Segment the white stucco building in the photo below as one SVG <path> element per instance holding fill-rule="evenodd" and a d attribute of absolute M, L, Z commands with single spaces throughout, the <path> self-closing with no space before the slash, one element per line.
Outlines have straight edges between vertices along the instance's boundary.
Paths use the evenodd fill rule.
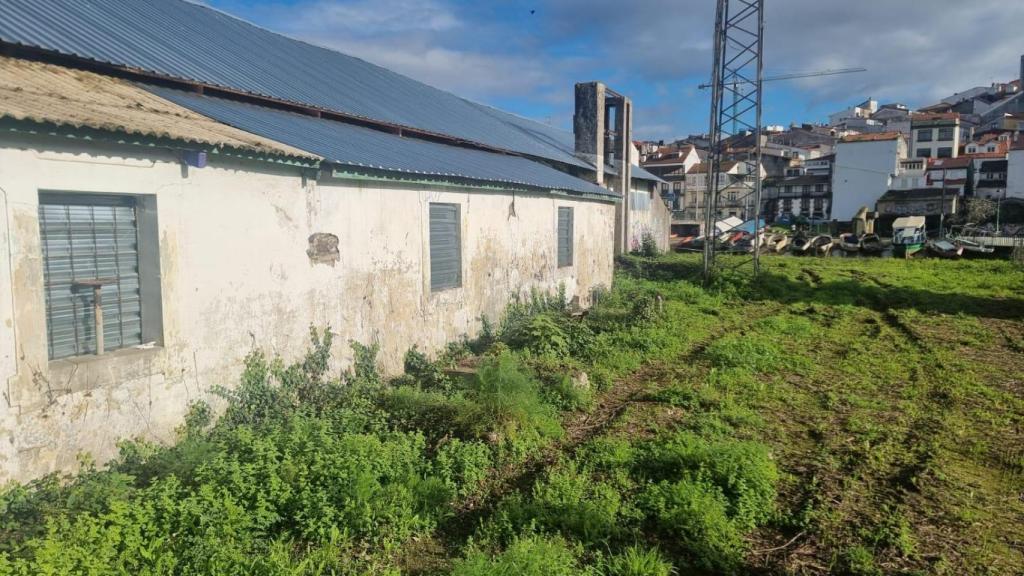
<path fill-rule="evenodd" d="M 898 173 L 900 160 L 906 157 L 906 141 L 899 132 L 871 134 L 846 137 L 837 144 L 832 187 L 831 219 L 845 221 L 851 220 L 862 206 L 872 210 L 876 202 L 889 188 L 894 175 Z"/>
<path fill-rule="evenodd" d="M 1024 199 L 1024 141 L 1020 141 L 1008 152 L 1008 159 L 1006 197 Z"/>
<path fill-rule="evenodd" d="M 912 116 L 911 133 L 911 156 L 917 158 L 958 158 L 961 139 L 960 116 L 956 113 L 932 113 L 930 114 L 919 114 Z"/>
<path fill-rule="evenodd" d="M 586 307 L 594 290 L 611 286 L 614 254 L 645 232 L 668 236 L 667 210 L 654 190 L 659 180 L 609 150 L 607 166 L 577 152 L 573 134 L 469 102 L 340 54 L 296 42 L 188 2 L 164 2 L 166 21 L 155 22 L 118 2 L 95 0 L 87 9 L 103 11 L 126 35 L 90 27 L 74 3 L 58 16 L 83 28 L 81 45 L 56 45 L 34 34 L 33 13 L 17 0 L 0 5 L 0 71 L 0 368 L 4 400 L 0 406 L 0 483 L 76 467 L 78 453 L 88 452 L 101 462 L 116 454 L 116 440 L 133 436 L 168 442 L 191 401 L 211 398 L 211 388 L 236 384 L 243 357 L 255 346 L 293 360 L 307 348 L 309 327 L 329 327 L 337 336 L 335 371 L 349 363 L 348 340 L 379 344 L 383 370 L 394 374 L 411 345 L 430 352 L 479 329 L 483 316 L 496 321 L 514 295 L 564 288 L 568 297 Z M 286 51 L 331 64 L 303 68 L 273 60 Z M 176 69 L 194 51 L 220 54 L 204 68 Z M 366 82 L 360 87 L 332 83 L 331 73 Z M 625 127 L 632 121 L 627 98 L 619 96 Z M 368 102 L 353 90 L 369 90 L 379 98 Z M 158 69 L 160 82 L 138 71 Z M 253 58 L 253 45 L 268 52 Z M 238 46 L 239 30 L 250 44 Z"/>

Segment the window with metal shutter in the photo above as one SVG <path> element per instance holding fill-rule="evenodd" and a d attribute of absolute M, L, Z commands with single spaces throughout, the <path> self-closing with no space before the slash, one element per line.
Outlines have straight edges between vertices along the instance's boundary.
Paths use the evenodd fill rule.
<path fill-rule="evenodd" d="M 565 207 L 559 207 L 558 212 L 557 239 L 557 258 L 559 267 L 571 266 L 573 262 L 573 208 Z"/>
<path fill-rule="evenodd" d="M 142 344 L 142 311 L 140 291 L 137 224 L 135 200 L 128 196 L 111 196 L 44 193 L 40 195 L 39 215 L 43 260 L 49 357 L 53 359 L 95 353 L 97 345 L 93 289 L 83 283 L 101 281 L 101 306 L 103 314 L 104 350 L 111 350 Z"/>
<path fill-rule="evenodd" d="M 429 208 L 430 246 L 430 283 L 432 291 L 436 291 L 461 286 L 462 282 L 461 257 L 460 208 L 458 204 L 430 203 Z"/>

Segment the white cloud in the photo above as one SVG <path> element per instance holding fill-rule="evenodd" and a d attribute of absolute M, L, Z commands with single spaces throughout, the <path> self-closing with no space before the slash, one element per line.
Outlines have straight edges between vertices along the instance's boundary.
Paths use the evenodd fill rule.
<path fill-rule="evenodd" d="M 511 56 L 476 53 L 431 46 L 418 42 L 374 42 L 324 41 L 323 44 L 348 54 L 362 58 L 399 73 L 468 98 L 485 100 L 501 96 L 528 97 L 545 87 L 558 82 L 558 76 L 541 62 Z"/>
<path fill-rule="evenodd" d="M 692 89 L 709 76 L 714 2 L 703 0 L 535 0 L 528 21 L 518 17 L 518 5 L 506 3 L 463 4 L 456 0 L 301 0 L 297 3 L 243 8 L 265 26 L 365 59 L 435 86 L 492 104 L 518 98 L 554 114 L 570 109 L 573 83 L 600 78 L 635 96 L 637 125 L 646 133 L 675 125 L 659 137 L 669 138 L 703 126 L 705 95 Z M 863 66 L 867 73 L 802 80 L 784 84 L 799 89 L 798 96 L 807 107 L 840 108 L 869 96 L 919 107 L 968 87 L 1016 77 L 1021 51 L 1020 26 L 1024 19 L 1024 0 L 770 0 L 766 7 L 765 66 L 768 74 Z M 822 118 L 804 117 L 791 120 L 814 121 Z M 770 86 L 770 93 L 783 86 L 781 82 Z"/>
<path fill-rule="evenodd" d="M 287 7 L 281 11 L 298 17 L 282 22 L 285 26 L 299 32 L 319 34 L 325 32 L 352 37 L 377 37 L 384 34 L 397 34 L 413 32 L 443 32 L 455 29 L 462 25 L 458 17 L 445 5 L 429 0 L 359 0 L 348 2 L 333 0 L 318 0 Z"/>

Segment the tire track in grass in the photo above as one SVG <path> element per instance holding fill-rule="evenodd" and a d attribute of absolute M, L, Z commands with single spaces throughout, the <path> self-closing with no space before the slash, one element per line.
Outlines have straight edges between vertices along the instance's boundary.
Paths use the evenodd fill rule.
<path fill-rule="evenodd" d="M 510 493 L 529 490 L 546 469 L 555 464 L 563 455 L 571 453 L 589 441 L 598 437 L 619 421 L 630 406 L 641 401 L 652 392 L 652 382 L 659 388 L 668 386 L 673 365 L 680 363 L 692 364 L 702 357 L 706 348 L 719 338 L 742 326 L 777 313 L 783 309 L 783 305 L 760 302 L 747 302 L 752 309 L 718 325 L 712 332 L 693 342 L 673 359 L 650 361 L 623 378 L 600 394 L 593 409 L 587 412 L 571 413 L 563 422 L 564 435 L 524 461 L 508 464 L 497 469 L 486 479 L 478 493 L 453 505 L 453 514 L 439 526 L 434 535 L 437 545 L 431 548 L 435 554 L 443 550 L 447 558 L 456 557 L 462 544 L 495 509 L 501 500 Z"/>
<path fill-rule="evenodd" d="M 888 510 L 902 510 L 915 527 L 914 535 L 921 547 L 915 557 L 905 558 L 888 548 L 879 549 L 879 560 L 888 570 L 921 568 L 942 557 L 963 568 L 970 562 L 964 555 L 965 537 L 954 534 L 956 525 L 935 526 L 931 514 L 939 514 L 947 507 L 938 495 L 952 487 L 934 470 L 949 436 L 947 421 L 957 407 L 946 382 L 949 365 L 928 340 L 908 322 L 899 309 L 890 306 L 885 297 L 885 291 L 894 288 L 892 284 L 857 271 L 846 271 L 853 278 L 871 283 L 882 290 L 876 294 L 872 293 L 863 309 L 869 310 L 901 341 L 911 349 L 916 360 L 911 379 L 905 386 L 918 387 L 922 414 L 893 431 L 897 436 L 892 443 L 903 447 L 903 456 L 889 461 L 885 469 L 872 473 L 858 468 L 848 469 L 843 476 L 850 478 L 868 472 L 872 478 L 864 487 L 868 490 L 868 499 Z M 809 533 L 807 544 L 782 554 L 776 561 L 775 568 L 798 572 L 810 565 L 820 568 L 829 563 L 829 555 L 836 551 L 836 541 L 820 548 L 819 537 L 829 538 L 830 533 L 816 534 Z M 854 502 L 851 513 L 870 524 L 878 518 L 857 512 L 858 503 Z M 834 508 L 842 507 L 849 493 L 845 488 L 830 505 Z M 928 501 L 933 512 L 923 515 L 918 508 Z M 818 284 L 820 276 L 804 269 L 805 274 Z"/>

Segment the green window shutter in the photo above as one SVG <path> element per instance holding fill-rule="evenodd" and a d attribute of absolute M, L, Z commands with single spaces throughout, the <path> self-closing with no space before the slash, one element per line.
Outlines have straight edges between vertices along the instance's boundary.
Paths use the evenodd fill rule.
<path fill-rule="evenodd" d="M 74 286 L 76 282 L 99 279 L 111 279 L 112 283 L 103 286 L 101 292 L 105 349 L 114 350 L 142 343 L 142 328 L 136 211 L 133 197 L 44 193 L 40 195 L 39 215 L 43 261 L 49 358 L 54 359 L 96 353 L 96 344 L 93 290 Z"/>
<path fill-rule="evenodd" d="M 573 208 L 565 207 L 559 207 L 558 212 L 557 235 L 557 251 L 558 267 L 573 266 Z"/>
<path fill-rule="evenodd" d="M 461 286 L 462 282 L 461 255 L 460 208 L 458 204 L 429 203 L 430 247 L 430 282 L 432 291 L 436 291 Z"/>

